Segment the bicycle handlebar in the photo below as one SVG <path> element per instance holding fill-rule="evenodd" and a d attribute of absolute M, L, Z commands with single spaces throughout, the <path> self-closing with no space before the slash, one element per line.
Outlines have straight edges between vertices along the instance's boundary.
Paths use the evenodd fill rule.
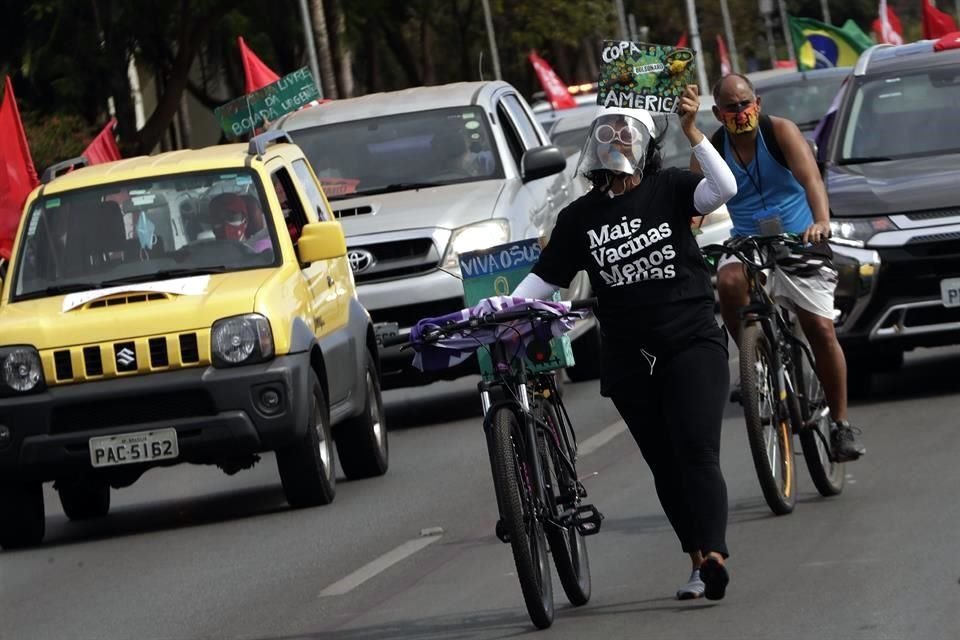
<path fill-rule="evenodd" d="M 750 268 L 760 270 L 774 267 L 777 261 L 777 255 L 774 253 L 761 263 L 756 262 L 756 258 L 747 253 L 753 248 L 759 253 L 765 248 L 781 246 L 790 248 L 805 246 L 799 235 L 793 234 L 779 234 L 763 236 L 739 236 L 732 238 L 723 244 L 713 244 L 702 247 L 702 253 L 711 257 L 722 257 L 728 255 L 735 256 Z"/>
<path fill-rule="evenodd" d="M 424 341 L 429 341 L 441 338 L 445 335 L 467 328 L 476 328 L 500 324 L 514 320 L 545 318 L 552 318 L 556 317 L 554 313 L 547 311 L 526 307 L 509 309 L 489 313 L 457 322 L 452 322 L 437 328 L 428 336 L 424 336 Z M 382 337 L 381 344 L 386 347 L 390 346 L 405 345 L 410 343 L 410 333 Z M 596 307 L 597 301 L 596 297 L 570 301 L 571 311 Z"/>

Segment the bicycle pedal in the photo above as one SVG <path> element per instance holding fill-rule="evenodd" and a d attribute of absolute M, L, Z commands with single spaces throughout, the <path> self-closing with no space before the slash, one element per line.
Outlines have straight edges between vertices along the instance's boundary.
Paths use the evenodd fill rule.
<path fill-rule="evenodd" d="M 579 533 L 584 536 L 592 535 L 599 533 L 604 515 L 592 504 L 580 505 L 573 517 L 575 524 Z"/>
<path fill-rule="evenodd" d="M 586 490 L 584 486 L 581 482 L 577 481 L 576 486 L 577 489 L 576 493 L 578 498 L 584 498 L 588 495 Z"/>
<path fill-rule="evenodd" d="M 502 520 L 498 519 L 498 520 L 495 526 L 495 535 L 501 542 L 506 543 L 510 543 L 510 536 Z"/>

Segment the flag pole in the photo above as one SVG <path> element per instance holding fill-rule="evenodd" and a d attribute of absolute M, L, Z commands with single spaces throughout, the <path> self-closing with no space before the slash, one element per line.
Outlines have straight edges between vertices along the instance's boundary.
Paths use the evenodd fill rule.
<path fill-rule="evenodd" d="M 790 33 L 787 13 L 784 0 L 778 0 L 779 9 L 785 42 L 787 46 L 788 55 L 791 62 L 796 62 L 796 57 L 794 49 L 794 44 Z"/>
<path fill-rule="evenodd" d="M 698 74 L 698 80 L 701 94 L 709 90 L 709 85 L 707 80 L 703 55 L 703 50 L 699 30 L 694 0 L 686 0 L 690 33 L 693 51 L 701 56 L 696 66 Z"/>
<path fill-rule="evenodd" d="M 729 52 L 731 59 L 733 72 L 739 74 L 740 70 L 738 54 L 735 42 L 735 38 L 732 26 L 727 0 L 721 0 L 721 8 L 727 42 L 729 47 Z"/>
<path fill-rule="evenodd" d="M 482 0 L 483 9 L 485 18 L 485 22 L 487 31 L 495 77 L 498 80 L 502 79 L 499 59 L 490 7 L 488 0 Z"/>
<path fill-rule="evenodd" d="M 318 61 L 314 36 L 309 12 L 307 4 L 307 0 L 300 0 L 299 2 L 302 22 L 304 26 L 306 46 L 308 53 L 310 69 L 314 79 L 314 83 L 319 93 L 319 99 L 323 99 L 323 90 Z"/>
<path fill-rule="evenodd" d="M 821 9 L 823 18 L 823 22 L 827 24 L 832 24 L 830 15 L 829 6 L 828 0 L 821 0 Z M 960 2 L 960 0 L 956 1 Z"/>

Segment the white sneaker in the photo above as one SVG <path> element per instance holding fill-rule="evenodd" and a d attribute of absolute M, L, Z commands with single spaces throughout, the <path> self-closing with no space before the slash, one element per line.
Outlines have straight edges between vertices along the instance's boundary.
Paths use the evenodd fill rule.
<path fill-rule="evenodd" d="M 679 600 L 696 599 L 704 596 L 705 586 L 700 577 L 700 573 L 699 569 L 694 569 L 691 574 L 688 582 L 676 591 L 676 598 Z"/>

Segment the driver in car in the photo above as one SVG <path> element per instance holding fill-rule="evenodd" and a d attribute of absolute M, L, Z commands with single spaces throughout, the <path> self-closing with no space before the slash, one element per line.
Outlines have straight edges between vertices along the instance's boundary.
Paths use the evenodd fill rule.
<path fill-rule="evenodd" d="M 258 254 L 272 249 L 272 244 L 267 227 L 263 222 L 264 216 L 258 205 L 254 202 L 254 198 L 246 198 L 233 193 L 225 193 L 214 197 L 210 203 L 210 218 L 215 237 L 219 240 L 229 240 L 243 242 Z M 250 228 L 259 221 L 262 225 L 258 231 Z"/>

